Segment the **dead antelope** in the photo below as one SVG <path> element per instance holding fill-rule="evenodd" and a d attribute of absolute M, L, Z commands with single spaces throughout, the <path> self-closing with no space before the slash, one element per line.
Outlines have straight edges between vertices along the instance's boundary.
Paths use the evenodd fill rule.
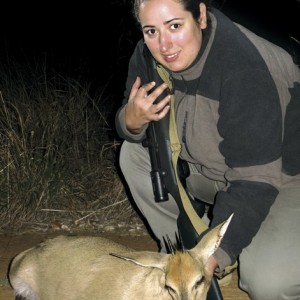
<path fill-rule="evenodd" d="M 9 271 L 9 279 L 17 297 L 21 296 L 29 300 L 98 300 L 160 299 L 164 300 L 181 299 L 193 299 L 202 300 L 206 298 L 213 274 L 209 273 L 206 268 L 206 262 L 218 247 L 226 231 L 232 216 L 228 220 L 208 232 L 193 249 L 184 251 L 177 251 L 173 254 L 160 253 L 145 251 L 136 251 L 101 237 L 60 236 L 46 241 L 17 255 L 12 261 Z"/>

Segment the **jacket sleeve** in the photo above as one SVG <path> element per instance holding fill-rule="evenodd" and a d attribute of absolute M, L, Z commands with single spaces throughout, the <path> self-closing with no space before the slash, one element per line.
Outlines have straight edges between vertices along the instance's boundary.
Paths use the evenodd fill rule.
<path fill-rule="evenodd" d="M 227 255 L 217 258 L 221 261 L 221 268 L 234 262 L 245 247 L 249 245 L 261 226 L 276 198 L 281 181 L 281 175 L 282 161 L 281 157 L 282 141 L 282 115 L 279 96 L 274 82 L 268 71 L 249 70 L 236 74 L 227 80 L 222 90 L 222 99 L 219 106 L 219 115 L 218 130 L 223 139 L 219 146 L 219 150 L 225 158 L 225 162 L 228 167 L 225 176 L 229 184 L 227 189 L 218 193 L 213 213 L 212 227 L 222 222 L 226 216 L 235 213 L 233 218 L 220 247 Z"/>
<path fill-rule="evenodd" d="M 121 106 L 118 110 L 115 117 L 115 122 L 116 130 L 120 138 L 126 140 L 130 142 L 141 142 L 145 137 L 146 128 L 139 134 L 133 134 L 128 131 L 126 127 L 124 115 L 125 115 L 126 104 L 127 104 L 131 89 L 132 86 L 138 75 L 141 78 L 142 84 L 148 83 L 146 63 L 145 62 L 143 54 L 143 50 L 145 46 L 141 39 L 137 44 L 132 56 L 131 57 L 129 62 L 128 73 L 124 95 L 123 101 Z"/>

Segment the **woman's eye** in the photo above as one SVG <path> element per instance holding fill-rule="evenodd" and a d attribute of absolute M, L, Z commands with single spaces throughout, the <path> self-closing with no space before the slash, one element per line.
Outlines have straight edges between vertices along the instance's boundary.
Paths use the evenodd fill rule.
<path fill-rule="evenodd" d="M 147 30 L 145 33 L 150 36 L 154 35 L 156 32 L 156 30 L 152 28 L 152 29 Z"/>
<path fill-rule="evenodd" d="M 172 27 L 170 28 L 174 30 L 179 28 L 182 26 L 179 24 L 172 24 L 171 26 Z"/>

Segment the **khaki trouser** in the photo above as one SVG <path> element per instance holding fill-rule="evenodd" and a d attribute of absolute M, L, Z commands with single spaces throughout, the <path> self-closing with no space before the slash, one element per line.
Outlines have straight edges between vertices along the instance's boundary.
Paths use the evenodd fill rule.
<path fill-rule="evenodd" d="M 300 299 L 300 187 L 296 189 L 281 190 L 278 196 L 262 226 L 250 245 L 244 249 L 240 256 L 240 286 L 249 293 L 252 300 L 283 300 Z M 151 167 L 148 151 L 142 145 L 125 142 L 122 146 L 120 156 L 120 166 L 136 205 L 147 221 L 162 250 L 165 251 L 163 237 L 168 235 L 175 244 L 176 238 L 178 209 L 175 200 L 170 196 L 167 202 L 155 203 L 150 175 Z M 187 187 L 193 196 L 206 202 L 212 204 L 216 193 L 224 184 L 209 180 L 199 174 L 195 168 L 191 167 L 191 174 L 187 179 Z"/>

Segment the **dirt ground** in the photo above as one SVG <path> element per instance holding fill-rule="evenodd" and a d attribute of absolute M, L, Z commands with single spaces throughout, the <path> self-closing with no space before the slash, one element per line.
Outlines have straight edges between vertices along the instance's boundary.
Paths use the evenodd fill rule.
<path fill-rule="evenodd" d="M 49 232 L 44 233 L 34 232 L 18 234 L 0 234 L 0 300 L 15 300 L 15 297 L 7 279 L 7 272 L 9 263 L 14 256 L 18 253 L 36 244 L 49 237 L 53 237 L 59 234 L 66 234 L 65 232 L 59 231 Z M 137 250 L 150 250 L 157 251 L 157 246 L 154 240 L 149 235 L 146 230 L 135 231 L 133 232 L 129 231 L 125 232 L 119 230 L 105 231 L 96 234 L 107 237 L 113 240 L 129 246 Z M 232 281 L 229 285 L 221 288 L 222 293 L 224 300 L 249 300 L 248 295 L 238 288 L 238 277 L 237 272 L 234 272 Z M 95 233 L 84 233 L 87 234 L 95 235 Z"/>

